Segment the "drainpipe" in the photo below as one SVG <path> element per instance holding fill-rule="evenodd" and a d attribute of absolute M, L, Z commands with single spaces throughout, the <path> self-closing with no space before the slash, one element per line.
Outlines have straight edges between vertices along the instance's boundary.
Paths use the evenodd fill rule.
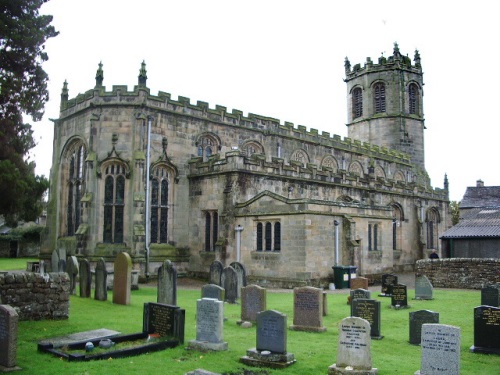
<path fill-rule="evenodd" d="M 339 265 L 338 264 L 339 258 L 339 221 L 335 220 L 334 219 L 335 233 L 335 266 Z"/>
<path fill-rule="evenodd" d="M 145 206 L 145 242 L 146 260 L 145 273 L 146 279 L 149 279 L 149 269 L 150 247 L 150 154 L 151 144 L 151 129 L 153 118 L 152 116 L 148 116 L 147 119 L 148 123 L 147 134 L 146 161 L 146 171 Z"/>
<path fill-rule="evenodd" d="M 236 260 L 237 262 L 241 262 L 241 233 L 244 229 L 239 223 L 235 229 L 236 233 Z"/>

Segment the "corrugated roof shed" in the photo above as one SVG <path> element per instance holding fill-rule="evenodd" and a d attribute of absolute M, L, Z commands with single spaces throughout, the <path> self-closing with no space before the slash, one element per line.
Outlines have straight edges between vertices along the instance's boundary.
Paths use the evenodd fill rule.
<path fill-rule="evenodd" d="M 480 208 L 472 208 L 465 211 L 461 211 L 461 217 L 459 223 L 446 231 L 445 231 L 441 237 L 446 239 L 453 238 L 489 238 L 500 237 L 500 207 L 484 207 Z"/>

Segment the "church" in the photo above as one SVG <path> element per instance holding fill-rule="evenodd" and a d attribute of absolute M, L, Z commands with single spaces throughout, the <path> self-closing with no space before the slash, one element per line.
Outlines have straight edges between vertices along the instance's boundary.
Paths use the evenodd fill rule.
<path fill-rule="evenodd" d="M 126 86 L 114 85 L 110 91 L 103 84 L 104 71 L 99 63 L 94 88 L 70 99 L 66 81 L 62 90 L 59 119 L 54 120 L 54 141 L 47 218 L 47 231 L 40 257 L 48 260 L 54 250 L 88 260 L 94 265 L 101 257 L 111 266 L 117 254 L 127 252 L 132 258 L 134 270 L 144 277 L 153 276 L 164 260 L 172 260 L 180 274 L 207 277 L 211 263 L 218 259 L 225 266 L 236 261 L 244 264 L 250 282 L 268 286 L 326 285 L 331 279 L 334 266 L 353 266 L 361 276 L 413 270 L 415 261 L 426 257 L 434 248 L 440 253 L 439 236 L 451 226 L 447 177 L 442 188 L 433 188 L 425 167 L 423 92 L 423 74 L 419 52 L 415 51 L 413 61 L 394 44 L 393 55 L 353 65 L 345 59 L 345 80 L 348 101 L 347 137 L 298 126 L 270 117 L 210 105 L 201 101 L 193 103 L 186 97 L 173 98 L 166 91 L 153 95 L 148 88 L 145 62 L 139 70 L 138 83 L 130 92 Z"/>

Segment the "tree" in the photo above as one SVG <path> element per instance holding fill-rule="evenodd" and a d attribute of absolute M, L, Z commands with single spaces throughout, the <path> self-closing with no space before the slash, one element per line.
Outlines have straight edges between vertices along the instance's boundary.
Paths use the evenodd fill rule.
<path fill-rule="evenodd" d="M 460 202 L 454 201 L 450 201 L 450 208 L 452 219 L 452 225 L 454 225 L 458 224 L 460 216 Z"/>
<path fill-rule="evenodd" d="M 49 98 L 47 86 L 48 76 L 41 64 L 49 59 L 44 49 L 46 40 L 59 34 L 51 24 L 52 16 L 39 14 L 39 8 L 48 0 L 0 0 L 0 197 L 0 215 L 4 215 L 10 225 L 15 225 L 18 220 L 34 220 L 41 212 L 41 200 L 48 186 L 48 180 L 43 176 L 35 176 L 35 163 L 29 160 L 29 152 L 35 145 L 31 125 L 24 123 L 23 114 L 31 117 L 33 121 L 40 121 L 44 113 L 44 107 Z"/>

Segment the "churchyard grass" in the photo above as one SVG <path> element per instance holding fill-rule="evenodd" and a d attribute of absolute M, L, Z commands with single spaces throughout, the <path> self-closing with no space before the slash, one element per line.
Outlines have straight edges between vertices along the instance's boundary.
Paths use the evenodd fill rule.
<path fill-rule="evenodd" d="M 84 362 L 68 362 L 46 353 L 37 353 L 37 342 L 43 339 L 78 332 L 103 328 L 119 331 L 125 334 L 142 332 L 143 303 L 156 301 L 156 288 L 140 285 L 140 289 L 132 291 L 131 304 L 127 306 L 113 304 L 111 292 L 106 302 L 71 295 L 69 319 L 60 321 L 19 321 L 17 363 L 25 374 L 81 374 L 90 375 L 108 373 L 131 374 L 181 374 L 199 368 L 219 373 L 240 373 L 244 367 L 258 373 L 263 370 L 271 374 L 305 375 L 310 374 L 327 374 L 329 366 L 335 363 L 338 335 L 337 324 L 345 317 L 349 316 L 349 306 L 346 302 L 349 290 L 339 290 L 328 294 L 328 315 L 324 317 L 323 325 L 328 329 L 323 333 L 311 333 L 288 330 L 288 352 L 295 354 L 297 363 L 283 370 L 258 369 L 239 364 L 239 358 L 246 354 L 246 350 L 256 346 L 255 327 L 245 329 L 237 325 L 241 312 L 241 305 L 225 304 L 224 341 L 228 342 L 229 350 L 217 352 L 199 352 L 186 350 L 187 342 L 196 337 L 196 301 L 200 296 L 200 290 L 178 289 L 178 305 L 186 310 L 185 343 L 177 348 L 125 358 Z M 408 343 L 409 335 L 409 312 L 424 309 L 440 312 L 440 323 L 458 326 L 461 330 L 461 374 L 496 374 L 500 368 L 500 356 L 470 353 L 469 349 L 473 342 L 473 308 L 480 304 L 480 291 L 435 289 L 433 301 L 413 301 L 414 290 L 408 290 L 409 309 L 395 310 L 390 308 L 390 298 L 378 297 L 378 292 L 372 291 L 372 297 L 381 301 L 381 332 L 383 340 L 371 340 L 373 366 L 379 368 L 379 374 L 412 374 L 420 368 L 421 348 Z M 287 314 L 289 327 L 293 322 L 293 292 L 274 292 L 267 290 L 267 308 Z"/>
<path fill-rule="evenodd" d="M 0 258 L 0 271 L 22 270 L 26 270 L 27 264 L 27 262 L 38 262 L 38 258 Z"/>

